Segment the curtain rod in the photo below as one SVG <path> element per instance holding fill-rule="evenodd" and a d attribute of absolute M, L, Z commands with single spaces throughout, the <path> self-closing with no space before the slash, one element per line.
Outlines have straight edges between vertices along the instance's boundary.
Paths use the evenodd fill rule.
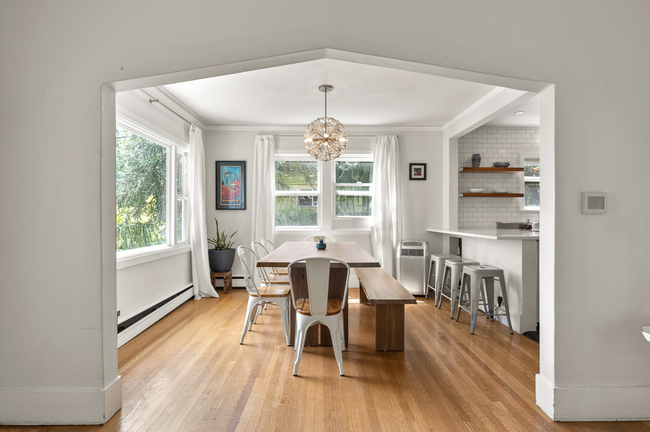
<path fill-rule="evenodd" d="M 149 102 L 153 104 L 154 102 L 159 104 L 175 115 L 191 125 L 193 125 L 193 123 L 182 116 L 166 105 L 158 99 L 149 94 L 145 91 L 141 89 L 139 90 L 149 97 Z"/>

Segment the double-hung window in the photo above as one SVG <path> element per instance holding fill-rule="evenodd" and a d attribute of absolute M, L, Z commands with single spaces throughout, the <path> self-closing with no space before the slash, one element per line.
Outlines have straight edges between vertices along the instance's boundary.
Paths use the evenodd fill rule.
<path fill-rule="evenodd" d="M 187 242 L 187 153 L 184 147 L 124 118 L 118 117 L 116 132 L 116 245 L 119 259 L 157 251 Z"/>
<path fill-rule="evenodd" d="M 334 188 L 335 218 L 362 217 L 367 217 L 371 216 L 372 208 L 372 197 L 373 163 L 371 160 L 338 160 L 334 162 Z"/>
<path fill-rule="evenodd" d="M 319 227 L 320 211 L 320 163 L 313 160 L 286 160 L 276 159 L 275 191 L 275 227 L 306 228 L 312 228 Z"/>
<path fill-rule="evenodd" d="M 523 210 L 539 211 L 540 207 L 540 167 L 539 158 L 535 157 L 531 157 L 529 158 L 524 158 L 524 189 Z"/>

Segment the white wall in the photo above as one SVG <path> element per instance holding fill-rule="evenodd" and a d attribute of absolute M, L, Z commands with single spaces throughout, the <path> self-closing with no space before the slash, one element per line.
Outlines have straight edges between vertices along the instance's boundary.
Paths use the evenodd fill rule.
<path fill-rule="evenodd" d="M 491 167 L 493 162 L 502 161 L 510 161 L 512 167 L 522 167 L 524 157 L 539 157 L 539 127 L 519 127 L 515 128 L 497 127 L 480 127 L 463 136 L 458 139 L 458 167 L 471 167 L 471 158 L 473 154 L 481 154 L 481 167 Z M 464 197 L 458 200 L 458 228 L 494 228 L 497 222 L 539 222 L 538 212 L 521 210 L 523 198 L 492 198 Z M 458 193 L 468 193 L 470 188 L 483 188 L 485 193 L 498 189 L 505 189 L 512 193 L 523 193 L 523 173 L 498 172 L 494 173 L 463 173 L 458 173 Z"/>
<path fill-rule="evenodd" d="M 364 128 L 363 133 L 348 127 L 349 141 L 346 154 L 371 152 L 375 141 L 370 135 L 379 134 L 399 134 L 404 215 L 404 232 L 405 238 L 430 240 L 432 249 L 441 249 L 436 237 L 426 232 L 426 228 L 441 223 L 442 215 L 441 195 L 442 191 L 440 187 L 442 162 L 441 131 L 415 131 L 393 130 L 386 128 L 376 128 L 377 132 L 370 133 L 371 128 Z M 246 160 L 248 169 L 252 168 L 254 135 L 258 132 L 247 130 L 208 130 L 205 137 L 207 185 L 207 210 L 208 236 L 215 235 L 214 217 L 219 220 L 221 230 L 225 229 L 228 234 L 237 231 L 235 245 L 250 245 L 251 240 L 250 183 L 247 190 L 249 196 L 246 210 L 215 210 L 215 160 Z M 323 230 L 277 231 L 275 244 L 278 246 L 287 241 L 302 241 L 307 235 L 324 234 L 331 235 L 338 241 L 355 241 L 372 254 L 369 229 L 355 229 L 351 227 L 332 226 L 331 222 L 323 220 Z M 261 129 L 260 134 L 275 134 L 276 149 L 280 152 L 306 153 L 300 133 L 292 130 L 266 132 Z M 427 163 L 427 181 L 408 181 L 408 166 L 409 162 Z M 237 258 L 233 270 L 233 275 L 243 275 L 243 267 Z M 323 185 L 323 194 L 329 194 L 329 185 Z M 329 209 L 323 208 L 324 219 L 330 214 Z M 247 181 L 252 181 L 252 174 L 247 171 Z M 330 170 L 329 166 L 326 162 L 323 167 L 323 171 Z M 353 277 L 350 283 L 356 286 L 356 281 Z M 354 134 L 365 135 L 356 138 Z M 329 178 L 324 171 L 324 178 Z"/>
<path fill-rule="evenodd" d="M 190 251 L 186 250 L 182 253 L 122 268 L 117 271 L 117 307 L 120 312 L 118 322 L 122 322 L 153 305 L 188 287 L 192 283 Z M 149 103 L 149 97 L 139 90 L 117 93 L 116 98 L 117 113 L 129 118 L 144 127 L 148 127 L 167 138 L 188 142 L 189 138 L 189 130 L 187 123 L 159 105 Z"/>
<path fill-rule="evenodd" d="M 650 296 L 644 272 L 650 202 L 638 198 L 650 151 L 645 125 L 650 107 L 650 57 L 648 53 L 650 4 L 646 0 L 549 2 L 478 1 L 346 2 L 335 0 L 327 5 L 339 21 L 338 32 L 312 32 L 312 4 L 280 6 L 266 2 L 243 3 L 196 0 L 190 3 L 163 0 L 154 7 L 142 2 L 3 2 L 0 10 L 0 50 L 3 59 L 0 127 L 13 133 L 3 135 L 0 181 L 3 185 L 0 260 L 2 287 L 0 294 L 0 422 L 32 421 L 54 403 L 52 399 L 20 399 L 16 390 L 56 396 L 78 394 L 80 389 L 103 394 L 117 376 L 116 353 L 102 344 L 111 327 L 103 318 L 103 303 L 111 307 L 110 290 L 102 299 L 103 262 L 110 245 L 102 243 L 100 122 L 101 84 L 319 48 L 330 47 L 458 69 L 555 84 L 555 135 L 548 139 L 557 146 L 540 152 L 555 161 L 553 191 L 543 192 L 541 220 L 547 229 L 540 245 L 542 272 L 554 294 L 542 305 L 552 337 L 542 336 L 542 387 L 537 387 L 539 403 L 557 420 L 650 418 L 650 345 L 640 336 L 640 326 L 650 321 Z M 47 419 L 61 422 L 104 421 L 106 413 L 75 399 Z M 580 191 L 608 191 L 611 207 L 606 215 L 582 215 L 578 206 Z M 624 256 L 614 273 L 600 263 L 607 256 Z M 544 236 L 555 246 L 545 251 Z"/>

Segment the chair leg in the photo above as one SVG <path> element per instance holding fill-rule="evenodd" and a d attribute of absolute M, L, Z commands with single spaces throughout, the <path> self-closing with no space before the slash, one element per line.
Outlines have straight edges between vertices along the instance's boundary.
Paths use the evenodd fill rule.
<path fill-rule="evenodd" d="M 287 346 L 290 346 L 290 337 L 289 333 L 290 331 L 289 318 L 287 309 L 288 305 L 285 303 L 287 302 L 283 303 L 279 302 L 278 305 L 280 309 L 281 313 L 281 317 Z"/>
<path fill-rule="evenodd" d="M 249 296 L 249 298 L 244 325 L 240 339 L 240 344 L 244 344 L 244 339 L 247 331 L 250 330 L 251 317 L 253 310 L 253 308 L 255 304 Z"/>
<path fill-rule="evenodd" d="M 255 314 L 253 319 L 252 322 L 253 324 L 257 324 L 257 320 L 259 316 L 262 312 L 262 309 L 263 305 L 261 304 L 259 304 L 255 310 Z"/>
<path fill-rule="evenodd" d="M 494 321 L 494 278 L 484 278 L 484 284 L 488 306 L 487 308 L 488 318 L 491 318 L 492 321 Z"/>
<path fill-rule="evenodd" d="M 470 288 L 470 300 L 471 322 L 471 334 L 473 335 L 475 331 L 478 313 L 478 307 L 480 291 L 481 283 L 481 278 L 477 277 L 473 277 L 471 281 Z"/>
<path fill-rule="evenodd" d="M 306 334 L 308 328 L 300 328 L 297 323 L 298 330 L 297 331 L 295 343 L 295 358 L 294 362 L 293 375 L 297 376 L 298 367 L 301 361 L 302 356 L 303 352 Z"/>
<path fill-rule="evenodd" d="M 463 274 L 462 278 L 460 294 L 459 295 L 459 300 L 456 312 L 456 320 L 458 323 L 460 315 L 463 296 L 465 295 L 469 292 L 468 281 L 471 279 L 465 277 L 465 274 Z"/>
<path fill-rule="evenodd" d="M 457 303 L 457 297 L 459 290 L 459 282 L 460 282 L 458 269 L 455 265 L 451 272 L 450 292 L 451 310 L 450 318 L 453 319 L 454 317 L 454 310 Z"/>
<path fill-rule="evenodd" d="M 340 340 L 341 342 L 341 347 L 342 351 L 346 351 L 345 341 L 344 336 L 344 322 L 343 315 L 341 312 L 340 316 L 340 320 L 341 336 Z"/>
<path fill-rule="evenodd" d="M 440 310 L 441 306 L 442 298 L 442 293 L 449 277 L 449 273 L 448 267 L 445 267 L 443 271 L 443 275 L 439 292 L 437 289 L 436 294 L 436 298 L 437 300 L 436 305 Z"/>
<path fill-rule="evenodd" d="M 504 305 L 505 307 L 507 320 L 510 332 L 510 334 L 513 334 L 513 329 L 511 323 L 510 311 L 509 308 L 507 292 L 507 288 L 504 274 L 500 274 L 499 279 L 500 285 L 503 298 Z"/>
<path fill-rule="evenodd" d="M 324 323 L 332 336 L 332 344 L 335 356 L 336 361 L 339 368 L 339 372 L 341 376 L 344 376 L 343 366 L 342 351 L 341 345 L 334 342 L 335 341 L 339 341 L 342 339 L 343 329 L 341 325 L 342 323 L 340 317 L 338 319 L 335 317 L 327 317 L 330 318 L 335 318 L 331 320 L 327 319 Z"/>

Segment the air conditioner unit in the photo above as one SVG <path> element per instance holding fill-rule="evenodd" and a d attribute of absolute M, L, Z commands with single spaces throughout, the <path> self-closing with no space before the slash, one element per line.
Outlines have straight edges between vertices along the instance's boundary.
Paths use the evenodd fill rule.
<path fill-rule="evenodd" d="M 428 242 L 417 240 L 403 240 L 397 244 L 397 253 L 396 278 L 401 284 L 405 286 L 410 293 L 414 295 L 426 295 L 427 283 L 426 279 L 428 271 L 429 257 L 429 251 Z"/>

